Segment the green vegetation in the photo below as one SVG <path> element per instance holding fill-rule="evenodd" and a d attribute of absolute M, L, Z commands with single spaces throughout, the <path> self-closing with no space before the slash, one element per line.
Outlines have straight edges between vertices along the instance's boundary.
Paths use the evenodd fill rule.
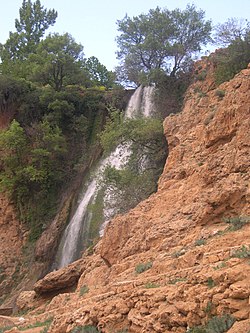
<path fill-rule="evenodd" d="M 99 330 L 94 326 L 86 325 L 88 326 L 78 326 L 74 328 L 71 332 L 72 333 L 98 333 L 101 331 L 97 331 Z"/>
<path fill-rule="evenodd" d="M 99 239 L 99 231 L 101 226 L 104 221 L 103 211 L 104 207 L 104 201 L 103 203 L 104 196 L 104 192 L 103 188 L 100 188 L 93 204 L 91 204 L 88 208 L 88 212 L 92 215 L 91 222 L 89 226 L 88 231 L 87 247 L 88 247 L 92 246 L 95 242 L 98 237 Z"/>
<path fill-rule="evenodd" d="M 136 273 L 138 273 L 139 274 L 144 272 L 148 270 L 152 267 L 153 263 L 151 261 L 146 263 L 141 263 L 136 266 L 135 269 Z"/>
<path fill-rule="evenodd" d="M 250 246 L 242 245 L 242 247 L 234 251 L 232 255 L 231 256 L 231 257 L 242 258 L 242 259 L 249 258 L 250 256 Z"/>
<path fill-rule="evenodd" d="M 19 327 L 20 332 L 21 331 L 25 331 L 25 330 L 37 327 L 41 327 L 45 326 L 43 330 L 44 333 L 45 333 L 49 330 L 48 329 L 52 322 L 53 318 L 50 318 L 42 322 L 37 322 L 24 327 Z"/>
<path fill-rule="evenodd" d="M 121 33 L 117 39 L 119 49 L 118 56 L 121 61 L 122 75 L 131 81 L 137 82 L 140 81 L 140 74 L 144 73 L 149 76 L 152 72 L 161 70 L 165 73 L 170 66 L 171 70 L 170 76 L 176 76 L 178 71 L 185 67 L 187 68 L 190 63 L 191 55 L 199 51 L 202 45 L 206 45 L 211 40 L 210 35 L 212 27 L 211 22 L 204 19 L 205 13 L 201 10 L 197 10 L 194 5 L 188 5 L 182 12 L 179 8 L 171 11 L 166 8 L 162 10 L 158 7 L 150 10 L 148 14 L 144 14 L 131 18 L 126 15 L 123 19 L 118 21 L 118 29 Z"/>
<path fill-rule="evenodd" d="M 215 91 L 215 95 L 220 98 L 223 98 L 225 95 L 225 91 L 223 90 L 218 89 Z"/>
<path fill-rule="evenodd" d="M 121 82 L 128 80 L 133 82 L 146 84 L 155 83 L 156 87 L 155 101 L 158 103 L 159 119 L 124 119 L 121 111 L 126 105 L 126 94 L 116 82 L 115 74 L 102 65 L 96 57 L 85 58 L 82 45 L 76 42 L 70 34 L 46 33 L 56 23 L 57 13 L 54 9 L 47 9 L 42 6 L 40 1 L 23 0 L 19 13 L 19 18 L 15 20 L 15 32 L 10 32 L 7 41 L 0 45 L 0 115 L 4 119 L 13 121 L 6 128 L 0 131 L 0 190 L 6 193 L 14 204 L 19 217 L 29 232 L 29 243 L 34 243 L 56 214 L 62 195 L 65 190 L 101 151 L 99 138 L 105 153 L 110 152 L 118 143 L 130 145 L 132 153 L 124 170 L 116 170 L 109 166 L 105 172 L 105 177 L 100 195 L 90 209 L 94 217 L 93 222 L 90 227 L 90 236 L 92 240 L 96 237 L 98 228 L 102 220 L 103 201 L 100 199 L 105 189 L 116 189 L 116 200 L 110 200 L 110 208 L 120 207 L 115 213 L 124 213 L 156 190 L 156 184 L 165 162 L 167 148 L 162 127 L 162 117 L 181 110 L 184 93 L 191 81 L 192 65 L 191 57 L 211 40 L 211 21 L 206 21 L 204 11 L 196 9 L 195 5 L 187 5 L 185 10 L 151 9 L 148 13 L 131 18 L 127 16 L 118 22 L 118 56 L 121 60 L 120 75 Z M 212 60 L 216 66 L 216 80 L 218 84 L 230 78 L 249 63 L 249 25 L 239 28 L 234 20 L 229 25 L 221 25 L 217 30 L 219 38 L 225 37 L 222 31 L 227 31 L 227 48 L 218 53 Z M 201 67 L 196 79 L 203 81 L 206 77 L 207 73 Z M 204 97 L 205 92 L 197 91 L 200 97 Z M 223 97 L 223 92 L 218 90 L 217 95 Z M 178 257 L 184 251 L 172 255 Z"/>
<path fill-rule="evenodd" d="M 227 48 L 221 50 L 214 56 L 212 60 L 216 64 L 215 79 L 217 85 L 218 85 L 233 78 L 235 74 L 236 74 L 243 69 L 246 68 L 250 60 L 250 42 L 249 44 L 250 36 L 250 31 L 241 39 L 237 39 L 233 41 Z"/>
<path fill-rule="evenodd" d="M 208 317 L 211 317 L 212 311 L 214 307 L 214 303 L 213 305 L 212 301 L 208 301 L 205 309 L 204 310 L 204 311 Z"/>
<path fill-rule="evenodd" d="M 188 279 L 184 278 L 177 277 L 173 279 L 170 279 L 168 282 L 168 284 L 173 284 L 173 285 L 179 282 L 184 282 Z"/>
<path fill-rule="evenodd" d="M 204 81 L 205 80 L 207 75 L 207 71 L 205 70 L 201 71 L 198 75 L 197 73 L 196 78 L 198 81 Z"/>
<path fill-rule="evenodd" d="M 206 282 L 208 287 L 208 288 L 212 288 L 216 285 L 214 281 L 210 276 Z"/>
<path fill-rule="evenodd" d="M 224 333 L 228 331 L 231 327 L 235 321 L 235 319 L 229 314 L 228 314 L 221 316 L 222 317 L 216 316 L 214 317 L 209 320 L 206 325 L 202 326 L 193 327 L 186 332 L 191 333 Z"/>
<path fill-rule="evenodd" d="M 0 131 L 0 190 L 6 193 L 14 204 L 20 219 L 29 231 L 29 242 L 35 242 L 51 220 L 56 214 L 62 193 L 66 188 L 88 164 L 98 145 L 97 135 L 103 128 L 107 112 L 106 94 L 111 95 L 105 89 L 114 86 L 115 75 L 110 72 L 95 58 L 88 62 L 84 57 L 82 45 L 76 43 L 73 37 L 66 33 L 62 35 L 51 33 L 44 38 L 47 29 L 56 23 L 57 13 L 54 9 L 48 10 L 43 7 L 39 1 L 23 0 L 19 13 L 20 17 L 15 22 L 15 32 L 11 32 L 5 44 L 0 44 L 0 112 L 2 116 L 13 120 L 8 127 Z"/>
<path fill-rule="evenodd" d="M 105 169 L 104 182 L 102 179 L 102 186 L 109 190 L 110 196 L 109 205 L 111 209 L 115 209 L 117 213 L 123 213 L 132 208 L 141 201 L 146 198 L 152 193 L 156 191 L 156 184 L 164 166 L 166 155 L 166 144 L 160 119 L 145 118 L 123 119 L 123 116 L 119 111 L 111 109 L 110 112 L 110 119 L 105 126 L 104 130 L 100 136 L 101 144 L 107 154 L 119 144 L 130 146 L 131 154 L 128 158 L 125 169 L 118 170 L 113 167 L 109 166 Z M 112 197 L 112 192 L 115 195 Z"/>
<path fill-rule="evenodd" d="M 83 285 L 80 289 L 79 296 L 82 296 L 89 292 L 89 289 L 87 285 Z"/>
<path fill-rule="evenodd" d="M 148 289 L 155 288 L 161 287 L 159 286 L 161 285 L 151 282 L 147 282 L 149 283 L 146 283 L 144 287 Z"/>
<path fill-rule="evenodd" d="M 222 220 L 230 225 L 228 229 L 230 231 L 235 231 L 240 229 L 245 225 L 249 223 L 250 223 L 250 217 L 246 216 L 237 216 L 233 217 L 226 217 Z"/>
<path fill-rule="evenodd" d="M 13 325 L 11 326 L 7 326 L 0 328 L 0 333 L 3 333 L 11 329 L 12 327 L 13 329 Z"/>
<path fill-rule="evenodd" d="M 197 239 L 194 244 L 195 246 L 199 246 L 204 245 L 206 244 L 206 240 L 204 239 Z"/>
<path fill-rule="evenodd" d="M 214 267 L 213 268 L 214 270 L 218 270 L 223 268 L 226 267 L 226 263 L 224 261 L 220 263 Z"/>

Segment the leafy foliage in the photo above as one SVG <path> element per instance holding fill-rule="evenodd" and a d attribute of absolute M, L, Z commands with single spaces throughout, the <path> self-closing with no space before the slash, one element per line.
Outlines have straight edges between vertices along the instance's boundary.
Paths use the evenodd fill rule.
<path fill-rule="evenodd" d="M 43 224 L 50 215 L 52 208 L 55 204 L 54 200 L 51 200 L 51 194 L 58 189 L 58 186 L 63 177 L 64 173 L 61 167 L 61 160 L 66 152 L 65 141 L 58 127 L 53 128 L 46 121 L 38 125 L 32 142 L 18 122 L 14 120 L 11 124 L 9 129 L 5 130 L 0 133 L 0 148 L 1 154 L 0 161 L 1 165 L 0 182 L 1 190 L 7 191 L 16 204 L 22 220 L 27 223 L 33 232 L 34 239 L 39 236 Z"/>
<path fill-rule="evenodd" d="M 138 273 L 139 274 L 144 272 L 148 270 L 152 267 L 152 263 L 151 261 L 146 263 L 141 263 L 136 266 L 135 269 L 136 273 Z"/>
<path fill-rule="evenodd" d="M 242 227 L 248 223 L 250 223 L 250 217 L 246 216 L 236 216 L 234 217 L 228 217 L 223 219 L 224 221 L 230 225 L 229 230 L 233 231 L 241 229 Z"/>
<path fill-rule="evenodd" d="M 214 56 L 212 60 L 216 66 L 215 76 L 215 80 L 218 85 L 233 78 L 235 74 L 236 74 L 241 70 L 247 67 L 247 66 L 250 61 L 250 31 L 248 31 L 243 38 L 234 40 L 226 49 L 221 50 Z"/>
<path fill-rule="evenodd" d="M 93 56 L 89 58 L 84 60 L 83 65 L 83 66 L 86 71 L 93 86 L 103 86 L 107 88 L 111 88 L 113 85 L 115 78 L 115 74 L 112 72 L 107 70 L 107 68 L 99 62 L 99 60 L 95 57 Z"/>
<path fill-rule="evenodd" d="M 34 81 L 40 82 L 44 85 L 49 84 L 57 91 L 62 90 L 62 87 L 68 84 L 76 84 L 84 82 L 84 76 L 81 67 L 83 56 L 83 49 L 82 45 L 76 43 L 72 36 L 67 33 L 60 35 L 56 33 L 48 36 L 38 45 L 36 54 L 31 55 L 28 60 L 32 66 L 31 79 Z M 31 64 L 35 63 L 35 67 Z"/>
<path fill-rule="evenodd" d="M 94 326 L 89 325 L 85 326 L 79 326 L 74 328 L 71 332 L 72 333 L 99 333 L 98 329 Z"/>
<path fill-rule="evenodd" d="M 147 197 L 156 190 L 156 182 L 162 170 L 166 155 L 166 145 L 161 122 L 159 119 L 142 118 L 130 119 L 123 119 L 123 115 L 117 111 L 112 111 L 110 120 L 106 124 L 104 131 L 101 133 L 100 138 L 102 146 L 106 152 L 112 151 L 117 145 L 122 144 L 130 147 L 131 153 L 125 168 L 120 171 L 110 166 L 106 167 L 105 174 L 104 185 L 109 192 L 110 197 L 109 204 L 110 208 L 116 210 L 116 213 L 123 213 L 134 206 Z M 115 209 L 119 206 L 119 210 Z"/>
<path fill-rule="evenodd" d="M 161 10 L 158 6 L 155 10 L 151 9 L 148 14 L 142 14 L 136 17 L 131 18 L 126 15 L 124 19 L 118 21 L 118 30 L 122 33 L 117 38 L 118 48 L 119 46 L 118 57 L 121 61 L 122 72 L 124 73 L 124 77 L 131 81 L 138 83 L 141 72 L 149 73 L 153 70 L 162 69 L 167 72 L 170 70 L 170 75 L 174 77 L 181 68 L 183 64 L 189 62 L 193 53 L 200 51 L 202 45 L 206 45 L 210 40 L 211 22 L 204 20 L 204 11 L 196 9 L 195 5 L 187 5 L 185 10 L 176 9 L 171 11 L 167 9 Z"/>
<path fill-rule="evenodd" d="M 243 40 L 246 34 L 250 33 L 250 23 L 248 20 L 233 18 L 229 18 L 225 23 L 219 24 L 216 26 L 215 31 L 215 42 L 220 45 L 225 46 L 227 46 L 237 40 Z"/>
<path fill-rule="evenodd" d="M 222 317 L 216 316 L 214 317 L 209 320 L 206 325 L 202 326 L 197 326 L 192 328 L 188 330 L 188 333 L 224 333 L 228 331 L 231 327 L 235 321 L 235 319 L 229 314 L 228 314 L 221 316 Z"/>
<path fill-rule="evenodd" d="M 0 75 L 0 112 L 5 113 L 3 112 L 8 112 L 10 113 L 19 107 L 22 102 L 24 97 L 27 93 L 31 93 L 33 89 L 32 90 L 31 84 L 26 81 L 22 79 L 16 79 L 12 77 L 5 75 Z"/>
<path fill-rule="evenodd" d="M 232 255 L 231 256 L 233 257 L 245 259 L 245 258 L 249 258 L 250 256 L 250 246 L 242 245 L 242 247 L 234 251 Z"/>
<path fill-rule="evenodd" d="M 89 292 L 89 289 L 87 285 L 83 285 L 80 289 L 79 296 L 82 296 Z"/>
<path fill-rule="evenodd" d="M 12 73 L 18 71 L 18 67 L 22 65 L 22 61 L 26 60 L 30 54 L 35 52 L 36 48 L 39 43 L 45 32 L 49 27 L 55 23 L 57 17 L 57 13 L 54 9 L 50 10 L 44 9 L 41 4 L 40 0 L 36 0 L 33 4 L 31 0 L 23 0 L 22 5 L 19 11 L 20 18 L 15 20 L 15 24 L 16 32 L 10 32 L 9 37 L 5 44 L 0 44 L 0 56 L 3 62 L 2 67 L 4 73 Z"/>

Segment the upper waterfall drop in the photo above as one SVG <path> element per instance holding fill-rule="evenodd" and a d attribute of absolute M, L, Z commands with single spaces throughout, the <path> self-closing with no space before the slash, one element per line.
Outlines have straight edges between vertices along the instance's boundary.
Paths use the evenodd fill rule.
<path fill-rule="evenodd" d="M 83 243 L 84 235 L 88 230 L 92 214 L 88 214 L 88 207 L 94 203 L 99 190 L 98 184 L 98 180 L 102 179 L 105 168 L 109 165 L 118 169 L 123 168 L 126 164 L 131 153 L 130 145 L 118 145 L 114 151 L 107 157 L 101 160 L 90 176 L 84 190 L 81 195 L 75 212 L 64 232 L 59 245 L 54 264 L 54 268 L 60 268 L 65 266 L 79 258 L 83 249 Z M 154 110 L 152 98 L 154 87 L 145 87 L 139 86 L 135 91 L 131 97 L 125 112 L 125 118 L 144 117 L 150 117 Z M 113 216 L 113 212 L 107 209 L 104 213 L 105 220 L 100 231 L 102 233 L 108 220 Z M 106 194 L 106 201 L 108 197 L 108 194 Z"/>
<path fill-rule="evenodd" d="M 142 117 L 150 117 L 154 112 L 154 105 L 153 100 L 154 86 L 147 86 L 143 87 L 141 84 L 135 91 L 131 97 L 125 112 L 125 118 Z"/>

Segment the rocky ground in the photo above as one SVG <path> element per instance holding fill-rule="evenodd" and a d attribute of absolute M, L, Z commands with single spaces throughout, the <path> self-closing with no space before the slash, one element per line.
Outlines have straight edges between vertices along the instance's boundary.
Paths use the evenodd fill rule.
<path fill-rule="evenodd" d="M 234 79 L 215 88 L 212 76 L 212 63 L 202 61 L 196 65 L 202 71 L 206 70 L 208 74 L 206 80 L 195 82 L 188 90 L 183 111 L 177 115 L 167 117 L 164 123 L 164 129 L 169 147 L 169 156 L 156 193 L 125 215 L 117 217 L 110 222 L 103 237 L 95 248 L 93 254 L 85 253 L 81 259 L 65 268 L 52 272 L 36 283 L 33 290 L 21 292 L 17 300 L 18 316 L 14 317 L 0 316 L 0 327 L 11 325 L 15 327 L 5 332 L 19 332 L 19 328 L 26 328 L 26 332 L 42 332 L 45 328 L 45 320 L 52 319 L 51 324 L 48 329 L 49 333 L 67 333 L 80 326 L 93 325 L 104 333 L 130 332 L 135 333 L 152 333 L 187 332 L 188 328 L 203 324 L 215 316 L 232 315 L 236 320 L 228 333 L 250 333 L 250 307 L 249 303 L 250 287 L 250 193 L 249 189 L 250 167 L 250 67 L 237 74 Z M 40 327 L 29 328 L 36 323 L 41 323 Z M 26 313 L 20 318 L 21 311 Z"/>

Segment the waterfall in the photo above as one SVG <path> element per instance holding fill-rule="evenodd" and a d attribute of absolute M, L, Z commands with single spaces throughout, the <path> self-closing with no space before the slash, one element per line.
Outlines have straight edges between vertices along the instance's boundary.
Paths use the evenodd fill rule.
<path fill-rule="evenodd" d="M 114 151 L 107 157 L 101 160 L 96 168 L 92 173 L 83 192 L 80 196 L 80 199 L 78 205 L 74 214 L 65 230 L 60 242 L 53 267 L 57 269 L 63 267 L 79 258 L 82 250 L 82 242 L 91 219 L 91 215 L 88 211 L 88 207 L 94 202 L 98 192 L 98 180 L 100 181 L 104 170 L 107 165 L 120 169 L 124 167 L 131 153 L 129 145 L 118 145 Z M 125 112 L 125 118 L 131 118 L 140 116 L 149 117 L 152 113 L 153 108 L 152 95 L 154 87 L 145 87 L 139 86 L 131 97 Z M 113 211 L 104 211 L 105 222 L 103 224 L 99 233 L 102 234 L 108 219 L 112 217 Z M 106 193 L 106 200 L 108 200 L 109 193 Z"/>
<path fill-rule="evenodd" d="M 149 86 L 145 87 L 139 86 L 131 97 L 126 110 L 125 114 L 125 118 L 131 118 L 140 116 L 143 117 L 150 117 L 154 111 L 154 107 L 152 99 L 154 88 L 153 86 Z"/>

